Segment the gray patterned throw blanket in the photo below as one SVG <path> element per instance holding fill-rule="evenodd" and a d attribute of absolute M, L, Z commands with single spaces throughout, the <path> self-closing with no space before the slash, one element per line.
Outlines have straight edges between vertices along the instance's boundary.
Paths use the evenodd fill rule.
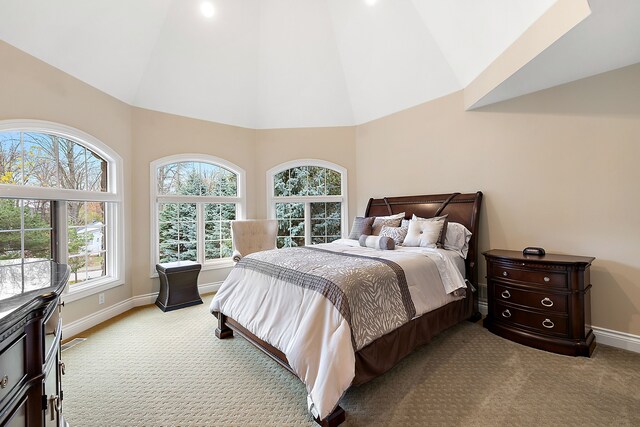
<path fill-rule="evenodd" d="M 404 271 L 399 265 L 389 260 L 344 253 L 309 247 L 298 247 L 255 253 L 241 259 L 236 268 L 249 269 L 322 294 L 334 305 L 351 327 L 354 350 L 357 351 L 376 339 L 406 323 L 415 316 L 416 311 L 410 295 Z"/>

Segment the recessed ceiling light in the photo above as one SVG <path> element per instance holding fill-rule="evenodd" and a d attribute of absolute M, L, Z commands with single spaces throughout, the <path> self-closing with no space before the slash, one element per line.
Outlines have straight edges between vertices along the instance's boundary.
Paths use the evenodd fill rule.
<path fill-rule="evenodd" d="M 201 12 L 204 17 L 209 18 L 213 17 L 215 10 L 213 4 L 209 1 L 203 1 L 200 6 L 200 10 Z"/>
<path fill-rule="evenodd" d="M 376 4 L 377 0 L 365 0 L 365 3 L 370 6 L 372 6 Z"/>

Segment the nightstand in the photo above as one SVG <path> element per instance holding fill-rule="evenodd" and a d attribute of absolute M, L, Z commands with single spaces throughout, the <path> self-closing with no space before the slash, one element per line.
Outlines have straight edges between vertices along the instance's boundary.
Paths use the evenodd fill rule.
<path fill-rule="evenodd" d="M 590 285 L 590 265 L 595 258 L 575 256 L 547 254 L 542 256 L 534 255 L 523 255 L 521 251 L 491 250 L 483 253 L 487 263 L 487 285 L 488 313 L 483 325 L 492 332 L 500 336 L 525 345 L 552 352 L 574 356 L 591 356 L 596 344 L 595 337 L 591 328 Z"/>
<path fill-rule="evenodd" d="M 190 261 L 178 261 L 174 262 L 157 264 L 156 267 L 160 280 L 160 290 L 155 303 L 162 311 L 169 311 L 204 303 L 200 297 L 197 284 L 198 276 L 201 269 L 201 264 Z"/>

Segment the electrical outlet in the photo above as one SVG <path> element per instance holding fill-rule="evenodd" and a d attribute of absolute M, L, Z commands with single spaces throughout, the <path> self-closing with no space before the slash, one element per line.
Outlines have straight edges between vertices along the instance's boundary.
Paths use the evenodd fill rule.
<path fill-rule="evenodd" d="M 99 304 L 104 304 L 105 300 L 104 295 L 104 293 L 99 293 Z"/>

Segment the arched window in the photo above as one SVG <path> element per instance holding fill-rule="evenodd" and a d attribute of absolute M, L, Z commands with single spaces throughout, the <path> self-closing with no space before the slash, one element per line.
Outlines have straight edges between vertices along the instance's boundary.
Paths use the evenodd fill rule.
<path fill-rule="evenodd" d="M 155 264 L 175 261 L 188 260 L 200 262 L 205 268 L 213 266 L 231 257 L 233 250 L 231 240 L 230 221 L 244 217 L 244 206 L 245 202 L 244 189 L 245 174 L 242 169 L 224 160 L 211 156 L 196 154 L 188 154 L 163 158 L 152 163 L 151 168 L 155 223 L 152 268 L 153 275 Z"/>
<path fill-rule="evenodd" d="M 93 137 L 76 129 L 53 123 L 38 121 L 1 121 L 0 127 L 0 273 L 1 289 L 5 289 L 5 281 L 21 282 L 25 289 L 39 277 L 44 277 L 51 260 L 67 263 L 71 270 L 69 291 L 66 300 L 73 300 L 122 283 L 121 192 L 118 187 L 121 181 L 121 159 L 116 153 Z"/>
<path fill-rule="evenodd" d="M 267 172 L 269 216 L 278 220 L 278 234 L 277 243 L 278 247 L 300 246 L 330 242 L 344 236 L 346 230 L 347 208 L 347 171 L 343 167 L 320 160 L 299 160 L 279 165 Z"/>

